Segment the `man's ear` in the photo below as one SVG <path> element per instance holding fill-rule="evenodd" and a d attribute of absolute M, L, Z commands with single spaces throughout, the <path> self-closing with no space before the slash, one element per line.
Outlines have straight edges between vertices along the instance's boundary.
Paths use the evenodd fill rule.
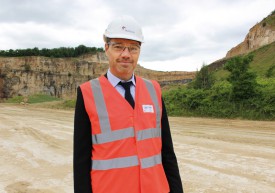
<path fill-rule="evenodd" d="M 108 59 L 108 53 L 107 52 L 109 48 L 109 46 L 106 42 L 104 46 L 105 50 L 105 54 L 107 57 Z"/>
<path fill-rule="evenodd" d="M 105 53 L 109 48 L 109 46 L 106 42 L 105 45 Z"/>

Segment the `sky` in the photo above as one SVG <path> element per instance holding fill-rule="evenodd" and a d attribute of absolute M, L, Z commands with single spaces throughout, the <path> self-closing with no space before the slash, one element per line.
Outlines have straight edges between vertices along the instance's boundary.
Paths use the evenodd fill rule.
<path fill-rule="evenodd" d="M 103 34 L 107 26 L 115 17 L 123 15 L 129 15 L 135 18 L 142 27 L 145 43 L 142 44 L 139 64 L 148 69 L 164 71 L 195 71 L 200 69 L 203 64 L 209 64 L 219 59 L 223 58 L 230 49 L 243 41 L 250 28 L 267 16 L 275 9 L 275 0 L 150 0 L 137 0 L 133 1 L 127 0 L 27 0 L 0 0 L 0 50 L 35 48 L 33 47 L 44 48 L 75 47 L 81 44 L 90 47 L 104 47 Z"/>

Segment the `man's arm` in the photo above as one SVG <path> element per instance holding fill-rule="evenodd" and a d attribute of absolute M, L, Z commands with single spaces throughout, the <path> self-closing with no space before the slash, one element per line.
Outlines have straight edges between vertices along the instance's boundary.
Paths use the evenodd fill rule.
<path fill-rule="evenodd" d="M 162 161 L 164 169 L 169 185 L 170 189 L 170 193 L 183 193 L 183 189 L 179 171 L 177 160 L 174 150 L 173 145 L 168 118 L 165 106 L 163 99 L 162 100 L 162 107 L 163 107 L 161 123 L 162 123 Z"/>
<path fill-rule="evenodd" d="M 92 147 L 91 136 L 91 125 L 90 120 L 87 113 L 85 109 L 84 102 L 82 94 L 80 87 L 77 87 L 77 98 L 75 110 L 74 125 L 74 138 L 73 157 L 73 161 L 74 183 L 74 193 L 92 193 L 90 172 L 91 168 L 91 151 Z"/>

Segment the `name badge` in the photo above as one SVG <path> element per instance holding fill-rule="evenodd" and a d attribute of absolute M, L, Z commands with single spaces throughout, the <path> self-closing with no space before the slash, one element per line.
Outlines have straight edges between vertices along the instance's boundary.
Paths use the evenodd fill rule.
<path fill-rule="evenodd" d="M 153 105 L 142 105 L 143 111 L 145 113 L 154 113 L 154 110 Z"/>

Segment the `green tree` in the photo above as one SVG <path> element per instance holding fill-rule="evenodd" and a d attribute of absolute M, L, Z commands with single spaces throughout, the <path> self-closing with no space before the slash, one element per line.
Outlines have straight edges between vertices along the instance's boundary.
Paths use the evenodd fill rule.
<path fill-rule="evenodd" d="M 191 85 L 192 88 L 197 89 L 210 89 L 214 82 L 214 79 L 211 72 L 209 72 L 209 69 L 207 65 L 205 64 L 203 64 L 202 68 L 198 71 L 194 80 L 192 84 Z"/>
<path fill-rule="evenodd" d="M 42 56 L 59 58 L 60 57 L 77 57 L 83 54 L 90 53 L 94 54 L 98 52 L 102 52 L 104 51 L 103 48 L 89 47 L 87 47 L 83 45 L 79 45 L 78 47 L 72 48 L 68 47 L 70 48 L 63 47 L 50 49 L 44 48 L 40 50 L 40 49 L 36 47 L 34 48 L 21 49 L 13 50 L 14 49 L 6 50 L 0 50 L 0 56 L 16 57 L 25 56 Z"/>
<path fill-rule="evenodd" d="M 87 47 L 83 45 L 79 45 L 79 46 L 75 48 L 75 55 L 78 56 L 83 54 L 88 53 L 88 48 Z"/>
<path fill-rule="evenodd" d="M 275 64 L 271 65 L 273 66 L 270 66 L 265 74 L 266 77 L 268 78 L 272 77 L 273 73 L 273 70 L 275 72 Z M 274 73 L 274 74 L 275 74 L 275 73 Z"/>
<path fill-rule="evenodd" d="M 253 56 L 251 55 L 247 55 L 249 56 L 239 57 L 235 57 L 231 59 L 225 64 L 224 68 L 230 72 L 231 73 L 228 78 L 228 80 L 232 85 L 232 91 L 231 96 L 232 100 L 237 101 L 241 101 L 254 97 L 257 93 L 257 89 L 256 91 L 257 85 L 256 78 L 256 74 L 249 71 L 249 65 L 252 60 L 253 60 Z"/>

